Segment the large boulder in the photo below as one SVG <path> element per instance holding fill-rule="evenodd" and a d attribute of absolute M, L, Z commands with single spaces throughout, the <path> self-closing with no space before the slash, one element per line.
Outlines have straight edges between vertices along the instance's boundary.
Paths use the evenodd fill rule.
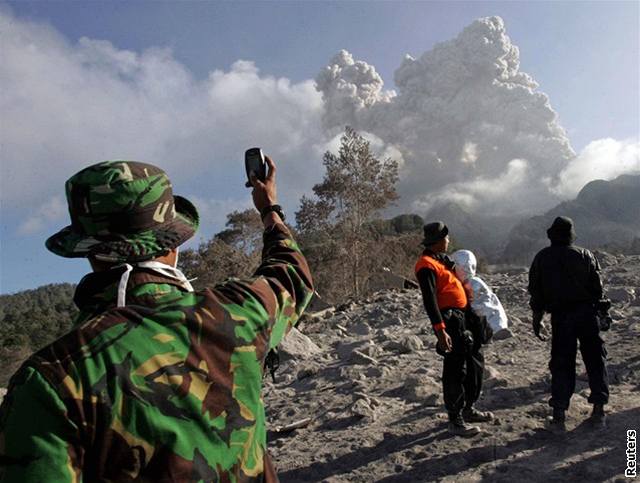
<path fill-rule="evenodd" d="M 321 353 L 321 349 L 308 337 L 295 328 L 292 328 L 291 330 L 283 340 L 278 347 L 278 351 L 282 360 L 293 359 L 307 359 Z"/>

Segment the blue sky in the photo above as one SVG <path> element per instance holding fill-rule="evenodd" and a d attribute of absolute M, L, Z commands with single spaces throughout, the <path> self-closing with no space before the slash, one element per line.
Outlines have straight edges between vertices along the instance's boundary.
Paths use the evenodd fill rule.
<path fill-rule="evenodd" d="M 336 53 L 345 48 L 357 59 L 373 65 L 384 81 L 384 89 L 394 89 L 394 73 L 407 53 L 417 58 L 437 43 L 451 40 L 477 18 L 496 15 L 502 16 L 510 41 L 519 48 L 520 70 L 529 74 L 546 94 L 575 152 L 579 154 L 594 141 L 610 138 L 619 142 L 639 141 L 639 2 L 557 2 L 11 2 L 0 4 L 0 10 L 21 36 L 15 43 L 16 53 L 35 37 L 43 48 L 54 43 L 61 61 L 21 72 L 20 66 L 0 67 L 0 87 L 9 76 L 13 81 L 5 97 L 12 111 L 1 112 L 3 125 L 11 121 L 12 127 L 3 137 L 3 144 L 10 144 L 9 154 L 0 155 L 7 198 L 2 198 L 0 292 L 6 293 L 60 281 L 77 281 L 86 270 L 86 261 L 57 259 L 43 248 L 43 238 L 65 224 L 55 193 L 62 193 L 63 181 L 86 163 L 121 156 L 146 156 L 145 162 L 158 153 L 158 160 L 184 150 L 181 141 L 194 149 L 193 158 L 205 159 L 211 145 L 221 153 L 243 152 L 245 145 L 278 142 L 282 137 L 269 137 L 269 116 L 278 117 L 278 103 L 295 105 L 291 125 L 318 114 L 322 107 L 311 82 Z M 219 71 L 217 89 L 227 89 L 210 108 L 240 119 L 234 128 L 241 131 L 251 120 L 255 108 L 256 120 L 268 126 L 263 129 L 249 127 L 225 143 L 199 145 L 186 135 L 175 142 L 180 146 L 163 151 L 148 140 L 144 146 L 119 134 L 122 150 L 105 148 L 99 138 L 107 136 L 102 119 L 92 134 L 67 143 L 76 147 L 61 149 L 54 142 L 66 133 L 45 139 L 42 133 L 55 127 L 55 119 L 35 126 L 30 115 L 42 106 L 36 103 L 22 114 L 13 101 L 15 80 L 37 71 L 42 78 L 29 80 L 28 89 L 46 90 L 65 83 L 65 68 L 91 83 L 94 71 L 77 74 L 74 69 L 84 69 L 91 59 L 73 60 L 96 52 L 121 64 L 142 62 L 146 51 L 150 70 L 164 61 L 177 81 L 199 92 L 206 88 L 212 72 Z M 248 206 L 247 192 L 241 190 L 242 168 L 229 158 L 213 176 L 188 176 L 182 166 L 165 161 L 177 192 L 204 199 L 205 213 L 213 213 L 201 236 L 207 237 L 220 228 L 225 211 Z M 287 152 L 308 155 L 303 146 L 296 144 L 281 153 L 291 182 L 304 174 L 310 178 L 295 189 L 286 184 L 280 189 L 287 209 L 293 212 L 299 195 L 320 179 L 320 155 L 331 140 L 329 136 L 308 149 L 309 167 L 287 161 Z M 233 111 L 233 75 L 237 71 L 254 80 L 260 89 L 277 91 L 272 104 L 254 105 L 248 102 L 242 115 Z M 99 102 L 123 103 L 122 112 L 127 112 L 129 94 L 96 85 L 105 95 Z M 19 170 L 22 149 L 33 142 L 41 144 L 41 151 L 24 155 L 33 161 Z M 42 190 L 33 180 L 45 176 L 55 185 L 40 197 L 23 194 Z M 92 126 L 93 119 L 78 111 L 69 126 Z M 80 38 L 108 42 L 107 54 L 102 44 L 83 45 Z M 36 212 L 38 218 L 26 228 L 20 221 Z M 167 101 L 171 108 L 157 115 L 161 118 L 181 109 Z M 119 112 L 111 107 L 96 106 L 95 113 Z M 257 72 L 235 62 L 241 60 L 253 62 Z M 161 56 L 148 54 L 158 48 L 169 48 Z M 54 91 L 42 99 L 60 99 Z M 127 51 L 138 55 L 134 61 L 126 58 Z M 300 138 L 317 129 L 311 124 Z M 278 79 L 288 82 L 289 86 L 278 85 Z M 124 113 L 120 124 L 130 122 Z M 17 112 L 19 119 L 4 117 Z M 52 108 L 51 118 L 60 114 Z M 634 169 L 636 157 L 628 163 Z"/>

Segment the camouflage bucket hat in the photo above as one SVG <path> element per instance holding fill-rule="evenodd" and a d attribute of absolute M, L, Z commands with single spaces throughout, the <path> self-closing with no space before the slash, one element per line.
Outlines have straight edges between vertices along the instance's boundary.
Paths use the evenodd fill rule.
<path fill-rule="evenodd" d="M 85 168 L 69 179 L 66 184 L 66 193 L 71 220 L 71 224 L 46 240 L 46 247 L 55 254 L 65 257 L 90 257 L 109 262 L 139 262 L 159 256 L 178 246 L 193 236 L 198 227 L 199 217 L 196 208 L 185 198 L 173 195 L 171 183 L 165 172 L 153 165 L 130 161 L 107 161 Z"/>

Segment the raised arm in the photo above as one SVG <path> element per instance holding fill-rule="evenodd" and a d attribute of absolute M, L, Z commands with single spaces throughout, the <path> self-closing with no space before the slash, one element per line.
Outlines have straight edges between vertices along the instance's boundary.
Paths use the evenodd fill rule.
<path fill-rule="evenodd" d="M 252 195 L 256 209 L 261 212 L 264 226 L 262 261 L 251 280 L 228 282 L 216 288 L 235 304 L 225 304 L 225 308 L 233 314 L 235 318 L 246 320 L 242 330 L 247 334 L 243 337 L 249 341 L 260 332 L 267 330 L 269 348 L 275 347 L 298 319 L 310 301 L 314 291 L 312 279 L 307 262 L 282 219 L 277 210 L 269 211 L 270 207 L 277 206 L 277 198 L 275 178 L 276 168 L 272 160 L 266 156 L 269 172 L 264 182 L 252 177 L 253 190 Z"/>

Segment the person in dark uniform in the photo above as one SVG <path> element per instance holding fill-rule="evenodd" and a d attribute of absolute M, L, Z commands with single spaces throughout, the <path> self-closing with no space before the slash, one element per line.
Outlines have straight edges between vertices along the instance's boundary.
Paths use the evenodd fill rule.
<path fill-rule="evenodd" d="M 590 251 L 573 245 L 575 234 L 573 222 L 570 218 L 562 216 L 556 218 L 547 232 L 551 244 L 536 255 L 530 268 L 528 289 L 530 294 L 530 306 L 533 312 L 533 331 L 539 338 L 544 312 L 551 313 L 552 339 L 550 367 L 552 382 L 550 405 L 553 409 L 553 416 L 550 422 L 552 429 L 565 430 L 565 414 L 575 387 L 577 346 L 579 341 L 581 354 L 587 371 L 590 389 L 589 402 L 594 405 L 591 420 L 595 425 L 604 426 L 605 422 L 604 406 L 608 401 L 609 394 L 607 377 L 605 344 L 601 336 L 597 316 L 598 305 L 603 297 L 603 288 L 601 280 L 599 263 Z"/>
<path fill-rule="evenodd" d="M 424 226 L 424 250 L 415 267 L 415 271 L 422 293 L 424 305 L 438 340 L 438 353 L 444 356 L 442 379 L 444 400 L 449 418 L 449 430 L 453 435 L 472 436 L 480 432 L 480 427 L 467 425 L 468 422 L 486 422 L 494 417 L 490 412 L 481 412 L 474 408 L 474 404 L 480 396 L 483 378 L 484 360 L 481 350 L 481 344 L 474 341 L 471 333 L 465 326 L 465 316 L 468 300 L 463 286 L 453 271 L 454 263 L 445 255 L 449 244 L 448 228 L 443 222 L 433 222 Z"/>

